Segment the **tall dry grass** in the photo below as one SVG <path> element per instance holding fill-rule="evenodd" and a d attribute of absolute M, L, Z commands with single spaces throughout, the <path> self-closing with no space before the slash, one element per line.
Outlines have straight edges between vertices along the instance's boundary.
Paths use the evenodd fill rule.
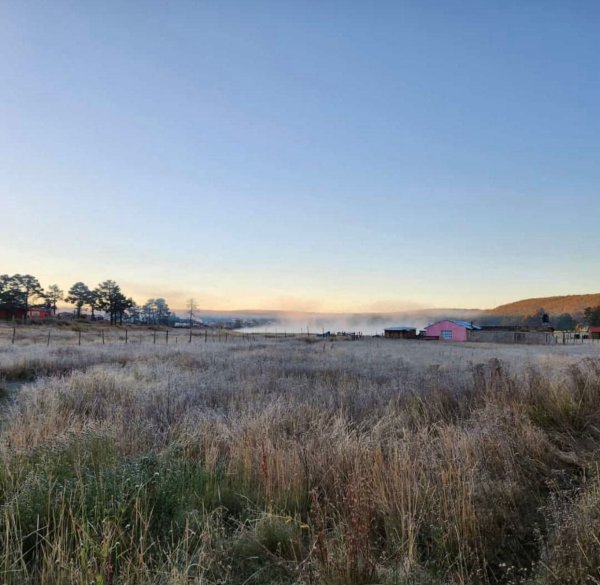
<path fill-rule="evenodd" d="M 2 582 L 11 583 L 317 583 L 342 584 L 593 583 L 600 580 L 599 513 L 600 359 L 554 348 L 527 349 L 524 354 L 502 348 L 373 341 L 307 344 L 297 340 L 198 344 L 184 347 L 11 348 L 0 353 L 0 375 L 6 379 L 36 379 L 5 400 L 0 437 L 0 526 Z"/>

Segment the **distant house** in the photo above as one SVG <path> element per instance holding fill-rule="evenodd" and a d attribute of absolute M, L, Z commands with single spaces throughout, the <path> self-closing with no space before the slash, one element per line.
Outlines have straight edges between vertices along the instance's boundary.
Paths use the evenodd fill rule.
<path fill-rule="evenodd" d="M 590 326 L 589 329 L 589 338 L 592 339 L 600 339 L 600 326 Z"/>
<path fill-rule="evenodd" d="M 57 318 L 63 320 L 74 320 L 76 315 L 72 312 L 61 312 L 56 315 Z"/>
<path fill-rule="evenodd" d="M 384 329 L 384 337 L 391 339 L 416 339 L 416 328 L 412 327 L 400 326 L 396 326 L 394 327 L 389 327 Z"/>
<path fill-rule="evenodd" d="M 443 320 L 434 323 L 426 327 L 425 330 L 426 337 L 432 339 L 438 339 L 442 341 L 467 341 L 468 337 L 469 331 L 475 331 L 480 330 L 480 327 L 474 325 L 471 322 L 459 320 Z"/>
<path fill-rule="evenodd" d="M 28 317 L 35 319 L 52 318 L 52 309 L 46 306 L 34 306 L 29 308 L 28 313 Z"/>
<path fill-rule="evenodd" d="M 0 320 L 22 320 L 25 316 L 25 309 L 12 303 L 4 303 L 0 305 Z"/>

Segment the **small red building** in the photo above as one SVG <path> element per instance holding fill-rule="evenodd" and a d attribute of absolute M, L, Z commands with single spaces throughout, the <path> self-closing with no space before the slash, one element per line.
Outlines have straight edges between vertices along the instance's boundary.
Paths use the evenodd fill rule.
<path fill-rule="evenodd" d="M 8 303 L 3 303 L 5 304 L 0 304 L 0 320 L 4 320 L 8 321 L 13 320 L 22 320 L 25 316 L 25 312 L 24 308 Z"/>
<path fill-rule="evenodd" d="M 600 326 L 590 326 L 589 329 L 589 338 L 592 339 L 600 339 Z"/>
<path fill-rule="evenodd" d="M 50 318 L 53 316 L 52 311 L 49 307 L 45 306 L 35 306 L 29 308 L 28 312 L 28 316 L 33 319 L 39 319 Z"/>

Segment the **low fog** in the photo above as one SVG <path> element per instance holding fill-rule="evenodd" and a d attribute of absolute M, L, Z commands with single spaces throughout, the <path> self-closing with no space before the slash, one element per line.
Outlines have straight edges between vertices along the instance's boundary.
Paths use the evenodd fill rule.
<path fill-rule="evenodd" d="M 476 320 L 483 312 L 476 310 L 444 309 L 423 310 L 375 314 L 331 314 L 297 313 L 273 315 L 271 323 L 253 328 L 248 328 L 241 330 L 246 332 L 293 333 L 316 333 L 329 332 L 333 333 L 344 332 L 360 333 L 364 335 L 371 335 L 382 334 L 385 327 L 400 326 L 415 327 L 418 331 L 435 321 L 446 318 L 457 319 Z"/>

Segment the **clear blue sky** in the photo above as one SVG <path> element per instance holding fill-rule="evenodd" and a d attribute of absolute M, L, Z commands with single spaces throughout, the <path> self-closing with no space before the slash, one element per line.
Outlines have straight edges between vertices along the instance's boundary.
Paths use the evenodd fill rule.
<path fill-rule="evenodd" d="M 100 2 L 4 0 L 0 7 L 0 272 L 28 272 L 67 288 L 77 279 L 95 283 L 112 277 L 139 300 L 164 295 L 175 307 L 192 294 L 204 308 L 273 308 L 357 311 L 426 306 L 488 307 L 522 297 L 600 291 L 600 3 L 570 1 L 444 2 L 256 1 Z"/>

